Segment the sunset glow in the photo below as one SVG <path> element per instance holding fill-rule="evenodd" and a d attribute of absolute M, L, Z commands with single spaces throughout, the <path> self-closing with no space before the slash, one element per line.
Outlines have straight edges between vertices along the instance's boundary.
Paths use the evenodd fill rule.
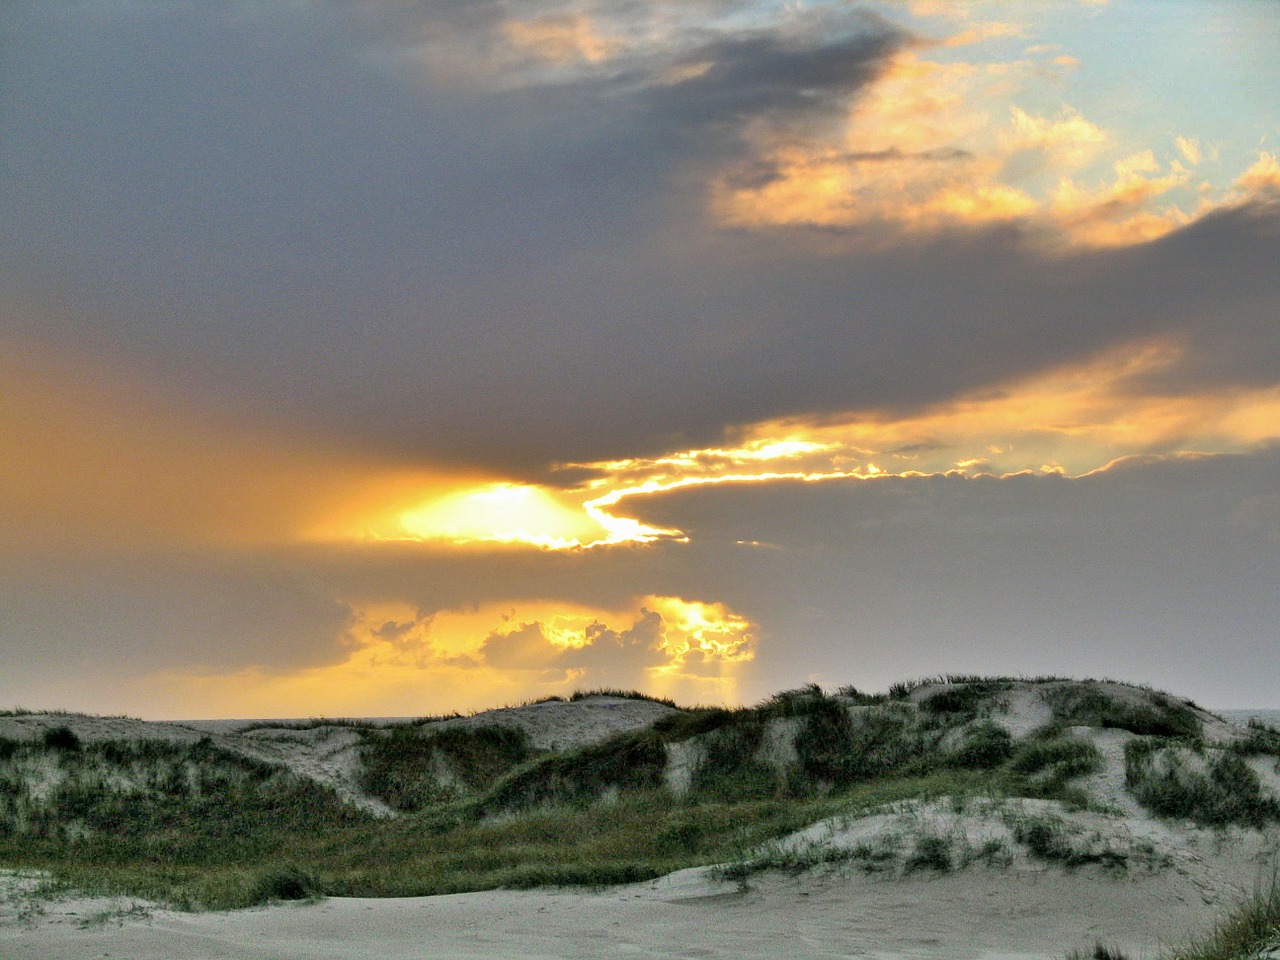
<path fill-rule="evenodd" d="M 150 676 L 143 682 L 160 686 L 174 709 L 184 704 L 201 716 L 243 716 L 257 703 L 271 702 L 290 715 L 308 715 L 315 703 L 326 703 L 331 713 L 353 716 L 387 713 L 413 715 L 425 700 L 448 699 L 458 709 L 479 709 L 536 696 L 567 695 L 585 683 L 623 688 L 638 687 L 699 702 L 735 702 L 740 670 L 755 657 L 751 622 L 721 604 L 645 595 L 623 609 L 603 609 L 556 601 L 497 603 L 470 610 L 443 610 L 430 615 L 398 601 L 352 604 L 331 664 L 294 671 L 241 670 L 233 674 L 189 672 Z"/>
<path fill-rule="evenodd" d="M 476 489 L 455 493 L 401 514 L 399 521 L 406 536 L 419 539 L 440 539 L 462 544 L 478 541 L 505 543 L 522 543 L 554 549 L 578 546 L 597 539 L 602 530 L 586 509 L 576 510 L 560 501 L 549 491 L 535 486 L 507 483 L 495 483 Z"/>
<path fill-rule="evenodd" d="M 784 481 L 855 481 L 896 476 L 1009 476 L 1025 472 L 1081 477 L 1129 455 L 1178 455 L 1185 452 L 1238 453 L 1280 441 L 1280 387 L 1193 394 L 1152 392 L 1142 385 L 1151 377 L 1172 374 L 1186 358 L 1185 351 L 1174 342 L 1150 342 L 1125 348 L 899 418 L 853 412 L 812 421 L 796 418 L 744 427 L 740 444 L 674 452 L 662 456 L 570 465 L 599 474 L 578 489 L 499 483 L 453 493 L 400 516 L 404 538 L 469 543 L 520 544 L 547 549 L 567 549 L 687 539 L 681 530 L 656 527 L 626 516 L 627 504 L 686 487 L 725 484 L 765 484 Z"/>
<path fill-rule="evenodd" d="M 522 0 L 518 3 L 156 3 L 29 0 L 4 6 L 0 208 L 0 710 L 14 704 L 154 716 L 441 713 L 602 686 L 636 687 L 690 701 L 734 702 L 809 683 L 870 689 L 935 672 L 1112 675 L 1174 689 L 1217 707 L 1262 705 L 1275 688 L 1251 664 L 1275 662 L 1280 602 L 1280 147 L 1280 5 L 1252 0 L 1036 0 L 806 0 L 802 3 Z"/>

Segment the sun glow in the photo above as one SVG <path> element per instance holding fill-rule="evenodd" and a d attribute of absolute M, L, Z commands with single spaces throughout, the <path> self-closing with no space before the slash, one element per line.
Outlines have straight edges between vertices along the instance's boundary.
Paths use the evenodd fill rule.
<path fill-rule="evenodd" d="M 330 664 L 280 672 L 251 667 L 228 673 L 169 672 L 144 678 L 153 702 L 156 689 L 164 691 L 157 708 L 198 713 L 207 717 L 253 715 L 266 702 L 278 715 L 415 715 L 474 709 L 596 687 L 635 689 L 697 702 L 737 702 L 742 672 L 754 657 L 754 625 L 722 603 L 647 594 L 615 608 L 553 599 L 492 603 L 464 609 L 425 610 L 403 601 L 364 601 L 347 603 L 350 614 L 336 642 L 342 657 Z"/>
<path fill-rule="evenodd" d="M 941 475 L 968 477 L 1033 474 L 1080 477 L 1129 456 L 1177 456 L 1188 452 L 1241 453 L 1280 438 L 1280 386 L 1217 392 L 1161 392 L 1153 383 L 1176 383 L 1179 367 L 1190 359 L 1184 346 L 1170 339 L 1137 343 L 898 416 L 862 411 L 767 421 L 740 428 L 734 442 L 651 457 L 562 464 L 561 469 L 588 472 L 590 478 L 574 487 L 558 487 L 492 480 L 445 487 L 407 509 L 381 510 L 381 521 L 355 524 L 361 538 L 566 550 L 689 540 L 684 530 L 651 524 L 627 513 L 622 504 L 687 488 L 728 484 L 851 481 Z"/>
<path fill-rule="evenodd" d="M 591 512 L 545 488 L 527 484 L 498 482 L 452 493 L 406 511 L 398 517 L 405 538 L 427 540 L 438 539 L 460 544 L 476 542 L 520 543 L 560 550 L 601 539 L 602 527 Z"/>

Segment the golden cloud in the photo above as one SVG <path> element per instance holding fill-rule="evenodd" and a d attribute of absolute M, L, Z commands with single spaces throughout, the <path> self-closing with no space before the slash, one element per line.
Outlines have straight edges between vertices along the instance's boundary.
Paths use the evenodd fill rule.
<path fill-rule="evenodd" d="M 1040 116 L 1015 102 L 1030 86 L 1057 78 L 1080 62 L 1051 44 L 1028 47 L 1029 59 L 1009 62 L 958 62 L 929 59 L 923 46 L 901 51 L 851 105 L 839 130 L 804 136 L 758 135 L 750 161 L 712 177 L 708 192 L 711 214 L 723 223 L 757 230 L 789 225 L 847 229 L 851 241 L 883 245 L 923 234 L 1017 224 L 1020 236 L 1048 252 L 1077 247 L 1112 247 L 1150 242 L 1215 210 L 1280 185 L 1280 165 L 1266 152 L 1233 185 L 1191 184 L 1189 169 L 1204 158 L 1197 138 L 1178 135 L 1169 146 L 1177 156 L 1162 163 L 1150 147 L 1115 157 L 1119 139 L 1066 103 L 1054 116 Z M 1014 23 L 956 23 L 956 32 L 934 46 L 979 48 L 987 40 L 1022 34 Z M 918 14 L 963 19 L 968 13 L 960 5 L 928 6 Z M 768 178 L 741 175 L 751 169 L 770 171 Z"/>
<path fill-rule="evenodd" d="M 477 709 L 588 688 L 641 688 L 651 693 L 701 702 L 736 702 L 742 670 L 754 656 L 753 624 L 721 604 L 666 596 L 645 596 L 618 610 L 551 601 L 493 603 L 470 609 L 424 612 L 407 603 L 391 601 L 354 603 L 338 644 L 345 653 L 340 661 L 324 666 L 274 672 L 252 667 L 229 673 L 166 672 L 140 681 L 152 710 L 171 716 L 416 716 Z"/>

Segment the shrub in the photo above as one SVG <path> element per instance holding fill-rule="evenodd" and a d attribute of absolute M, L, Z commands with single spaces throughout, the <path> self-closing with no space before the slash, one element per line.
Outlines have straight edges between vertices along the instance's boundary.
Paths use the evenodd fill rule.
<path fill-rule="evenodd" d="M 1250 756 L 1267 755 L 1280 757 L 1280 730 L 1265 724 L 1255 719 L 1251 719 L 1248 724 L 1246 737 L 1234 743 L 1229 747 L 1232 751 L 1242 756 Z"/>
<path fill-rule="evenodd" d="M 829 787 L 841 788 L 912 767 L 913 772 L 924 772 L 925 755 L 936 743 L 937 737 L 923 734 L 917 729 L 913 713 L 895 705 L 869 708 L 854 717 L 840 701 L 828 700 L 817 706 L 804 720 L 796 742 L 801 774 L 809 789 Z"/>
<path fill-rule="evenodd" d="M 1048 698 L 1056 721 L 1069 726 L 1092 726 L 1127 730 L 1138 735 L 1172 738 L 1189 738 L 1201 736 L 1202 728 L 1200 720 L 1191 708 L 1162 694 L 1152 693 L 1150 705 L 1137 705 L 1124 703 L 1100 690 L 1075 687 L 1065 687 L 1050 692 Z"/>
<path fill-rule="evenodd" d="M 612 688 L 600 688 L 584 691 L 574 691 L 569 698 L 571 702 L 578 701 L 590 697 L 599 696 L 646 701 L 670 707 L 674 709 L 680 709 L 676 703 L 669 698 L 647 694 L 640 691 Z M 551 699 L 563 699 L 561 698 L 547 698 Z"/>
<path fill-rule="evenodd" d="M 836 700 L 812 701 L 810 712 L 803 720 L 796 742 L 800 765 L 805 778 L 811 782 L 839 785 L 849 782 L 857 775 L 855 765 L 859 749 L 852 720 L 847 709 Z"/>
<path fill-rule="evenodd" d="M 993 694 L 1009 688 L 1009 683 L 1004 681 L 975 681 L 956 684 L 923 699 L 919 704 L 922 711 L 937 714 L 957 714 L 974 715 L 989 702 Z"/>
<path fill-rule="evenodd" d="M 287 864 L 269 869 L 259 875 L 252 886 L 251 902 L 258 903 L 274 900 L 293 901 L 317 898 L 322 894 L 321 883 L 314 873 L 295 864 Z"/>
<path fill-rule="evenodd" d="M 836 689 L 836 695 L 847 699 L 858 705 L 873 705 L 886 702 L 889 698 L 887 694 L 869 694 L 861 691 L 853 685 L 846 685 Z"/>
<path fill-rule="evenodd" d="M 534 761 L 499 780 L 480 804 L 480 809 L 489 812 L 547 803 L 591 801 L 598 798 L 612 787 L 621 790 L 655 789 L 661 785 L 666 756 L 661 739 L 650 731 L 643 730 L 619 734 L 600 743 L 587 746 L 569 755 L 553 755 Z"/>
<path fill-rule="evenodd" d="M 77 735 L 69 728 L 64 726 L 45 729 L 42 736 L 42 742 L 47 749 L 69 752 L 78 752 L 81 748 L 81 744 Z"/>
<path fill-rule="evenodd" d="M 707 735 L 702 742 L 705 750 L 703 761 L 695 772 L 692 784 L 693 793 L 703 799 L 714 799 L 726 802 L 764 799 L 778 794 L 783 787 L 776 770 L 754 759 L 763 739 L 765 724 L 756 712 L 751 712 Z"/>
<path fill-rule="evenodd" d="M 716 707 L 717 708 L 699 708 L 667 714 L 657 719 L 651 729 L 661 734 L 669 741 L 681 741 L 719 729 L 744 715 L 744 711 L 732 711 L 728 709 Z"/>
<path fill-rule="evenodd" d="M 948 873 L 952 868 L 951 846 L 947 838 L 935 835 L 924 835 L 919 838 L 912 853 L 903 866 L 907 872 L 924 869 L 929 869 Z"/>
<path fill-rule="evenodd" d="M 1059 783 L 1095 772 L 1101 768 L 1102 758 L 1097 749 L 1087 741 L 1076 738 L 1065 738 L 1056 740 L 1023 742 L 1014 750 L 1010 766 L 1014 772 L 1031 776 L 1048 770 L 1048 780 Z"/>
<path fill-rule="evenodd" d="M 817 684 L 810 684 L 803 687 L 780 692 L 770 697 L 754 710 L 755 714 L 761 719 L 769 719 L 806 716 L 818 709 L 823 709 L 824 705 L 833 703 Z"/>
<path fill-rule="evenodd" d="M 968 730 L 960 746 L 949 759 L 954 766 L 976 769 L 990 769 L 998 766 L 1008 759 L 1013 749 L 1012 737 L 1006 729 L 990 721 L 984 721 Z"/>
<path fill-rule="evenodd" d="M 1280 821 L 1280 802 L 1264 792 L 1257 775 L 1241 756 L 1229 750 L 1215 750 L 1206 759 L 1203 747 L 1196 750 L 1157 741 L 1133 741 L 1126 745 L 1126 783 L 1137 799 L 1157 816 L 1188 819 L 1203 826 L 1221 826 L 1236 824 L 1258 828 L 1270 822 Z M 1197 769 L 1190 756 L 1203 760 L 1203 769 Z"/>
<path fill-rule="evenodd" d="M 527 733 L 521 727 L 486 725 L 475 727 L 451 727 L 439 730 L 409 726 L 393 728 L 388 734 L 370 740 L 363 750 L 364 769 L 360 778 L 363 788 L 398 810 L 412 812 L 455 797 L 460 793 L 476 793 L 486 790 L 515 767 L 528 759 L 532 752 Z M 440 783 L 439 777 L 441 766 L 455 779 L 453 784 Z"/>

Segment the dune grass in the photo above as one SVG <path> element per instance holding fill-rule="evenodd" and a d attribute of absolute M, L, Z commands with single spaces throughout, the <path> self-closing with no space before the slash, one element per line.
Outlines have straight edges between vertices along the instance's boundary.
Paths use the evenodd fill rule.
<path fill-rule="evenodd" d="M 533 754 L 528 735 L 521 727 L 486 725 L 475 727 L 448 727 L 436 730 L 415 726 L 400 726 L 368 736 L 362 754 L 363 766 L 360 783 L 366 792 L 402 812 L 418 811 L 435 804 L 485 791 L 514 767 L 528 760 Z"/>
<path fill-rule="evenodd" d="M 431 723 L 379 727 L 345 722 L 363 738 L 361 787 L 402 814 L 380 819 L 342 802 L 332 791 L 274 765 L 219 748 L 210 737 L 192 745 L 138 740 L 80 742 L 69 729 L 53 727 L 33 741 L 0 741 L 0 864 L 51 870 L 58 880 L 90 891 L 133 894 L 181 906 L 231 907 L 321 895 L 419 895 L 554 884 L 601 885 L 652 878 L 685 867 L 746 860 L 766 842 L 835 814 L 855 815 L 896 801 L 954 797 L 1037 797 L 1079 807 L 1089 800 L 1072 782 L 1097 769 L 1101 758 L 1088 741 L 1063 735 L 1066 723 L 1187 731 L 1195 714 L 1168 697 L 1139 708 L 1102 695 L 1058 698 L 1058 724 L 1040 736 L 1016 742 L 997 721 L 1011 678 L 946 678 L 953 686 L 922 697 L 919 707 L 905 700 L 927 680 L 876 696 L 847 688 L 831 696 L 815 685 L 780 693 L 753 707 L 676 709 L 650 725 L 572 751 L 538 753 L 520 728 L 493 725 L 437 728 Z M 1023 843 L 1053 861 L 1075 856 L 1052 831 L 1026 823 Z M 1244 755 L 1272 752 L 1273 735 L 1261 731 L 1236 752 L 1222 751 L 1224 773 L 1243 778 Z M 695 758 L 685 789 L 676 792 L 666 780 L 673 753 Z M 911 854 L 916 869 L 943 870 L 942 847 L 926 845 Z M 1136 793 L 1165 769 L 1134 753 Z M 600 690 L 578 696 L 609 695 L 669 702 L 626 691 Z M 1150 742 L 1191 749 L 1188 737 Z"/>
<path fill-rule="evenodd" d="M 1136 799 L 1158 816 L 1189 820 L 1201 826 L 1218 827 L 1235 824 L 1257 828 L 1280 821 L 1280 801 L 1263 791 L 1259 777 L 1240 754 L 1232 749 L 1207 747 L 1199 741 L 1172 741 L 1159 739 L 1132 740 L 1125 747 L 1126 781 Z"/>
<path fill-rule="evenodd" d="M 1056 723 L 1067 726 L 1091 726 L 1126 730 L 1137 735 L 1174 738 L 1199 737 L 1202 731 L 1200 720 L 1190 706 L 1158 692 L 1150 691 L 1150 702 L 1145 705 L 1127 704 L 1098 689 L 1076 686 L 1065 686 L 1051 692 L 1048 697 Z"/>
<path fill-rule="evenodd" d="M 890 703 L 851 720 L 848 709 L 818 691 L 804 690 L 749 710 L 676 713 L 662 723 L 565 754 L 531 755 L 524 735 L 505 727 L 446 730 L 395 728 L 366 735 L 366 778 L 378 793 L 411 813 L 380 820 L 344 804 L 331 792 L 272 765 L 222 750 L 207 739 L 192 745 L 142 741 L 47 744 L 39 741 L 18 744 L 0 772 L 12 780 L 19 805 L 0 818 L 0 863 L 50 870 L 59 881 L 93 892 L 132 894 L 179 906 L 238 907 L 269 900 L 324 895 L 407 896 L 554 884 L 601 885 L 648 879 L 687 867 L 740 859 L 760 844 L 834 814 L 856 812 L 900 800 L 983 793 L 1017 784 L 998 770 L 964 769 L 931 752 L 943 730 L 913 726 L 911 711 Z M 676 799 L 662 785 L 667 744 L 696 736 L 705 739 L 707 759 L 688 797 Z M 801 725 L 797 761 L 785 776 L 756 757 L 767 724 L 776 719 Z M 447 763 L 464 790 L 440 792 L 421 771 L 438 760 Z M 51 785 L 42 797 L 22 792 L 35 763 Z"/>

